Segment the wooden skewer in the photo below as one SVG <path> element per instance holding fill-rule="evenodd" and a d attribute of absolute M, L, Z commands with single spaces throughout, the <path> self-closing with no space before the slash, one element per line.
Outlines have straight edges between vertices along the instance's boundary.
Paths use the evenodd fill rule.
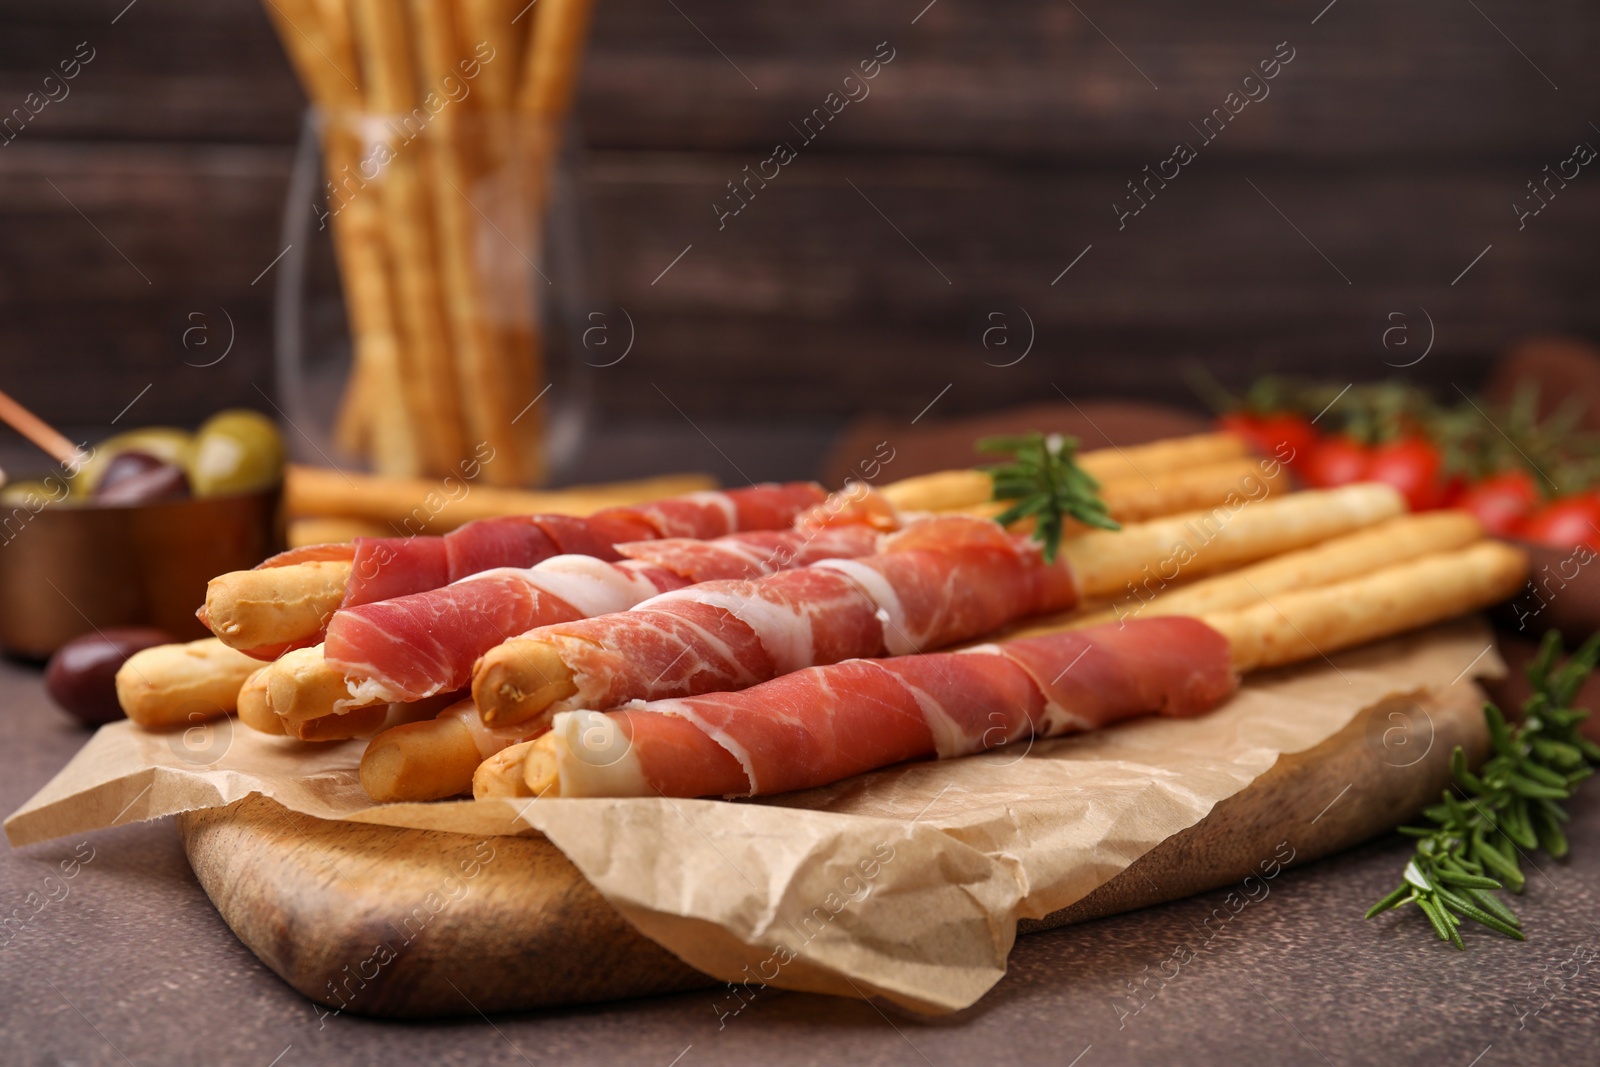
<path fill-rule="evenodd" d="M 52 427 L 4 392 L 0 390 L 0 419 L 41 449 L 50 455 L 71 472 L 84 458 L 78 447 Z M 0 484 L 5 479 L 0 474 Z"/>

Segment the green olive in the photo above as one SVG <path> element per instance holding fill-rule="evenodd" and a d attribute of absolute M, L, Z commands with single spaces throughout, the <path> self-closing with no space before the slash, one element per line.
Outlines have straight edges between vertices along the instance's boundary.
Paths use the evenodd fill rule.
<path fill-rule="evenodd" d="M 195 443 L 188 460 L 189 479 L 195 495 L 201 497 L 249 492 L 273 486 L 281 482 L 285 457 L 284 446 L 276 425 L 270 418 L 250 410 L 236 409 L 218 413 L 202 425 L 195 435 Z"/>
<path fill-rule="evenodd" d="M 66 482 L 56 476 L 47 481 L 37 480 L 28 480 L 12 482 L 0 487 L 0 503 L 8 508 L 23 507 L 34 513 L 49 505 L 58 504 L 66 497 L 68 490 Z"/>
<path fill-rule="evenodd" d="M 91 456 L 73 478 L 74 489 L 87 496 L 94 492 L 106 468 L 117 455 L 127 451 L 137 451 L 147 453 L 165 462 L 185 467 L 194 444 L 194 436 L 178 427 L 153 426 L 127 431 L 108 438 L 93 447 Z"/>

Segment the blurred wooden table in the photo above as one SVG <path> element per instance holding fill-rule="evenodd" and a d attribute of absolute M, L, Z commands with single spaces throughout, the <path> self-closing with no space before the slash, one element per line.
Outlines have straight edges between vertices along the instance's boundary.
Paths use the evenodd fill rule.
<path fill-rule="evenodd" d="M 1196 928 L 1226 897 L 1224 891 L 1018 941 L 1007 977 L 979 1005 L 951 1019 L 928 1020 L 864 1003 L 773 991 L 761 992 L 736 1016 L 716 990 L 571 1010 L 433 1024 L 387 1024 L 346 1015 L 326 1018 L 251 956 L 219 919 L 190 872 L 170 822 L 136 825 L 17 850 L 0 846 L 0 905 L 21 919 L 0 934 L 0 1048 L 7 1063 L 293 1065 L 331 1063 L 736 1065 L 765 1064 L 1107 1064 L 1384 1063 L 1479 1065 L 1586 1062 L 1593 1054 L 1600 1000 L 1600 789 L 1593 786 L 1575 803 L 1572 862 L 1542 860 L 1518 909 L 1532 935 L 1524 945 L 1472 931 L 1464 955 L 1430 938 L 1419 914 L 1364 923 L 1364 906 L 1393 885 L 1407 848 L 1393 837 L 1320 863 L 1291 865 L 1271 886 L 1270 895 L 1244 908 L 1164 986 L 1152 979 L 1143 1010 L 1127 1018 L 1127 981 L 1143 981 L 1183 943 L 1202 944 Z M 0 750 L 0 805 L 11 811 L 61 766 L 86 738 L 47 703 L 37 670 L 0 662 L 0 703 L 10 735 Z M 60 880 L 60 861 L 93 855 L 72 880 Z M 28 918 L 30 893 L 58 897 Z"/>

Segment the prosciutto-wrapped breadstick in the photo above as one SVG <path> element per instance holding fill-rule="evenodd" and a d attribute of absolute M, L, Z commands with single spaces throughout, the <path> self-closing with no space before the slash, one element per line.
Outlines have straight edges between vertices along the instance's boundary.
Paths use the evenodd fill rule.
<path fill-rule="evenodd" d="M 1021 617 L 1071 608 L 1082 595 L 1105 595 L 1171 561 L 1171 578 L 1246 562 L 1345 532 L 1403 509 L 1399 496 L 1386 486 L 1368 486 L 1264 500 L 1222 517 L 1208 512 L 1115 531 L 1095 531 L 1065 540 L 1055 565 L 1044 564 L 1037 544 L 1008 534 L 984 520 L 947 518 L 920 523 L 888 539 L 879 555 L 854 561 L 833 561 L 751 583 L 709 583 L 658 597 L 620 614 L 536 629 L 486 652 L 473 673 L 473 698 L 488 724 L 500 725 L 578 708 L 605 709 L 629 702 L 744 688 L 800 668 L 852 658 L 914 653 L 981 636 Z"/>
<path fill-rule="evenodd" d="M 614 564 L 582 556 L 558 556 L 527 569 L 497 568 L 431 591 L 341 610 L 330 621 L 324 651 L 327 665 L 351 681 L 351 698 L 357 700 L 409 701 L 468 686 L 474 661 L 507 638 L 541 626 L 624 610 L 659 594 L 710 580 L 758 577 L 828 559 L 862 557 L 875 549 L 878 535 L 864 526 L 843 526 L 811 532 L 760 531 L 707 540 L 667 539 L 614 546 L 626 559 Z"/>
<path fill-rule="evenodd" d="M 967 755 L 1027 737 L 1048 737 L 1107 725 L 1146 713 L 1185 717 L 1212 709 L 1233 694 L 1238 672 L 1305 660 L 1482 608 L 1513 593 L 1526 578 L 1526 554 L 1499 542 L 1486 542 L 1321 588 L 1290 592 L 1256 607 L 1204 617 L 1162 616 L 1033 637 L 951 653 L 848 662 L 800 671 L 742 692 L 641 703 L 613 712 L 569 711 L 556 715 L 550 733 L 509 750 L 480 773 L 480 795 L 579 796 L 750 796 L 810 788 L 906 760 Z M 520 790 L 511 773 L 521 753 L 523 773 Z"/>
<path fill-rule="evenodd" d="M 834 559 L 752 581 L 706 582 L 654 598 L 629 611 L 536 629 L 488 651 L 474 670 L 474 698 L 487 724 L 498 725 L 544 719 L 555 710 L 614 707 L 632 700 L 740 689 L 804 667 L 858 657 L 915 653 L 987 633 L 1019 617 L 1070 607 L 1078 599 L 1073 577 L 1062 560 L 1046 565 L 1039 544 L 1006 532 L 989 520 L 953 516 L 927 519 L 884 538 L 876 554 L 856 559 Z"/>
<path fill-rule="evenodd" d="M 810 531 L 759 531 L 709 540 L 667 539 L 616 545 L 618 552 L 632 557 L 613 564 L 586 556 L 557 556 L 526 569 L 498 568 L 437 589 L 343 610 L 334 614 L 325 644 L 288 652 L 266 668 L 266 678 L 289 733 L 303 737 L 311 723 L 371 704 L 411 702 L 467 688 L 475 659 L 505 639 L 537 626 L 623 610 L 666 591 L 717 578 L 758 576 L 831 558 L 867 555 L 875 549 L 878 534 L 866 526 L 843 526 Z M 319 721 L 315 729 L 328 736 L 333 724 Z"/>
<path fill-rule="evenodd" d="M 815 483 L 767 484 L 719 492 L 700 492 L 640 505 L 605 509 L 585 518 L 563 515 L 510 516 L 473 522 L 438 537 L 357 538 L 353 544 L 312 546 L 283 553 L 248 571 L 230 572 L 210 581 L 199 617 L 223 643 L 261 659 L 273 659 L 290 649 L 315 644 L 334 610 L 427 590 L 494 567 L 528 567 L 558 554 L 581 554 L 612 561 L 622 558 L 612 547 L 617 543 L 662 538 L 712 538 L 738 531 L 787 529 L 799 515 L 826 498 Z"/>

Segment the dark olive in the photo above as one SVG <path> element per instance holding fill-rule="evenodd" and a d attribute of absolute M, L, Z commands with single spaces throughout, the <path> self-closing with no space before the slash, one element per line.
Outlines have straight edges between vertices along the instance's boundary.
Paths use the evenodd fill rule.
<path fill-rule="evenodd" d="M 117 454 L 110 459 L 102 470 L 94 490 L 95 499 L 101 498 L 106 492 L 119 483 L 162 466 L 168 462 L 161 457 L 148 452 L 137 450 L 129 450 Z"/>
<path fill-rule="evenodd" d="M 157 628 L 109 628 L 75 638 L 59 648 L 49 661 L 45 677 L 46 690 L 57 705 L 84 725 L 95 726 L 124 718 L 117 698 L 114 680 L 116 672 L 129 657 L 143 649 L 171 642 L 171 637 Z"/>
<path fill-rule="evenodd" d="M 187 499 L 191 495 L 187 475 L 181 466 L 156 460 L 155 465 L 121 475 L 117 470 L 117 465 L 137 454 L 125 453 L 112 461 L 94 497 L 96 503 L 124 505 L 145 504 L 171 500 Z M 130 468 L 143 461 L 134 460 L 128 464 Z M 119 475 L 114 481 L 112 475 Z"/>

